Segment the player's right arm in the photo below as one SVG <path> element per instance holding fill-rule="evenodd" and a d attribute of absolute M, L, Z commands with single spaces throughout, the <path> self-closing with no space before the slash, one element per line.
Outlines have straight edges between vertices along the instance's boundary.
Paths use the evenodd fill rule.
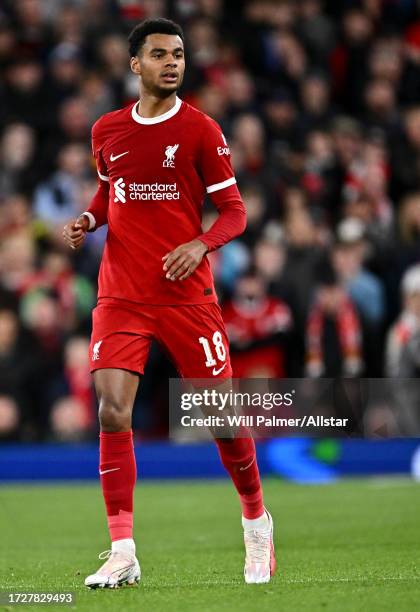
<path fill-rule="evenodd" d="M 63 234 L 64 241 L 73 249 L 79 248 L 83 244 L 87 231 L 94 231 L 98 228 L 107 223 L 110 185 L 106 165 L 101 154 L 100 139 L 98 135 L 97 123 L 92 128 L 92 149 L 96 163 L 98 178 L 98 187 L 87 211 L 83 213 L 76 219 L 71 221 L 64 227 Z"/>

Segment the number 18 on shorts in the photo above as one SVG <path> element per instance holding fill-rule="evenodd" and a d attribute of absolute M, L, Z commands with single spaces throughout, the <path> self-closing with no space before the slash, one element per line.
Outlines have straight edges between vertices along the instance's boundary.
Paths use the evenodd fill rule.
<path fill-rule="evenodd" d="M 145 304 L 127 305 L 118 300 L 100 300 L 93 313 L 93 327 L 90 350 L 91 371 L 104 368 L 120 368 L 143 374 L 152 341 L 156 340 L 171 360 L 183 378 L 210 379 L 226 379 L 232 376 L 228 341 L 220 309 L 217 303 L 211 303 L 194 305 L 158 306 Z"/>

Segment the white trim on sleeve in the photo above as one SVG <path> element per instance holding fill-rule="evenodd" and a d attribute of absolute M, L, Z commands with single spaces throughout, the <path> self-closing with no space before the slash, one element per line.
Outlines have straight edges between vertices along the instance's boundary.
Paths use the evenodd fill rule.
<path fill-rule="evenodd" d="M 91 230 L 95 228 L 96 224 L 96 220 L 93 214 L 87 211 L 83 212 L 82 215 L 84 215 L 88 218 L 89 222 L 89 230 Z"/>
<path fill-rule="evenodd" d="M 97 171 L 98 175 L 101 180 L 109 182 L 110 178 L 106 176 L 101 174 L 98 169 Z"/>
<path fill-rule="evenodd" d="M 219 183 L 206 187 L 206 192 L 209 194 L 220 190 L 228 187 L 232 185 L 236 184 L 236 179 L 235 177 L 231 177 L 231 178 Z"/>

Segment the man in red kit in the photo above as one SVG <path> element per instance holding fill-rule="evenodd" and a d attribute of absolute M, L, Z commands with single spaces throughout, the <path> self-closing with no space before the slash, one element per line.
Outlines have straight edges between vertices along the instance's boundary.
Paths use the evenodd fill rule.
<path fill-rule="evenodd" d="M 112 545 L 104 565 L 84 581 L 88 587 L 115 587 L 140 581 L 140 572 L 133 535 L 133 495 L 136 479 L 136 469 L 131 423 L 133 404 L 153 338 L 165 348 L 183 378 L 212 379 L 218 384 L 228 384 L 231 373 L 227 338 L 206 253 L 220 247 L 244 231 L 246 215 L 231 165 L 229 148 L 218 124 L 177 97 L 185 69 L 183 33 L 178 25 L 166 19 L 152 19 L 139 24 L 129 36 L 130 68 L 140 79 L 140 100 L 133 105 L 104 115 L 92 127 L 92 145 L 99 177 L 99 186 L 88 210 L 64 228 L 63 236 L 69 246 L 76 249 L 83 243 L 87 232 L 108 223 L 108 232 L 99 275 L 98 303 L 93 312 L 93 326 L 90 350 L 91 368 L 99 402 L 100 440 L 100 474 Z M 246 551 L 245 580 L 249 583 L 268 582 L 275 568 L 272 519 L 264 507 L 254 443 L 250 436 L 242 431 L 228 438 L 216 438 L 219 454 L 239 494 Z M 208 232 L 201 232 L 202 201 L 207 192 L 220 214 Z"/>

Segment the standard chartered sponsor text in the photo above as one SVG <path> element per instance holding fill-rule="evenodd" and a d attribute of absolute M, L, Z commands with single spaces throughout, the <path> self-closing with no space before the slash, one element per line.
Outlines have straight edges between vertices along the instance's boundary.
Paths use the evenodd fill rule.
<path fill-rule="evenodd" d="M 177 182 L 171 183 L 136 183 L 134 182 L 129 184 L 129 200 L 179 200 L 180 194 L 177 188 Z"/>

